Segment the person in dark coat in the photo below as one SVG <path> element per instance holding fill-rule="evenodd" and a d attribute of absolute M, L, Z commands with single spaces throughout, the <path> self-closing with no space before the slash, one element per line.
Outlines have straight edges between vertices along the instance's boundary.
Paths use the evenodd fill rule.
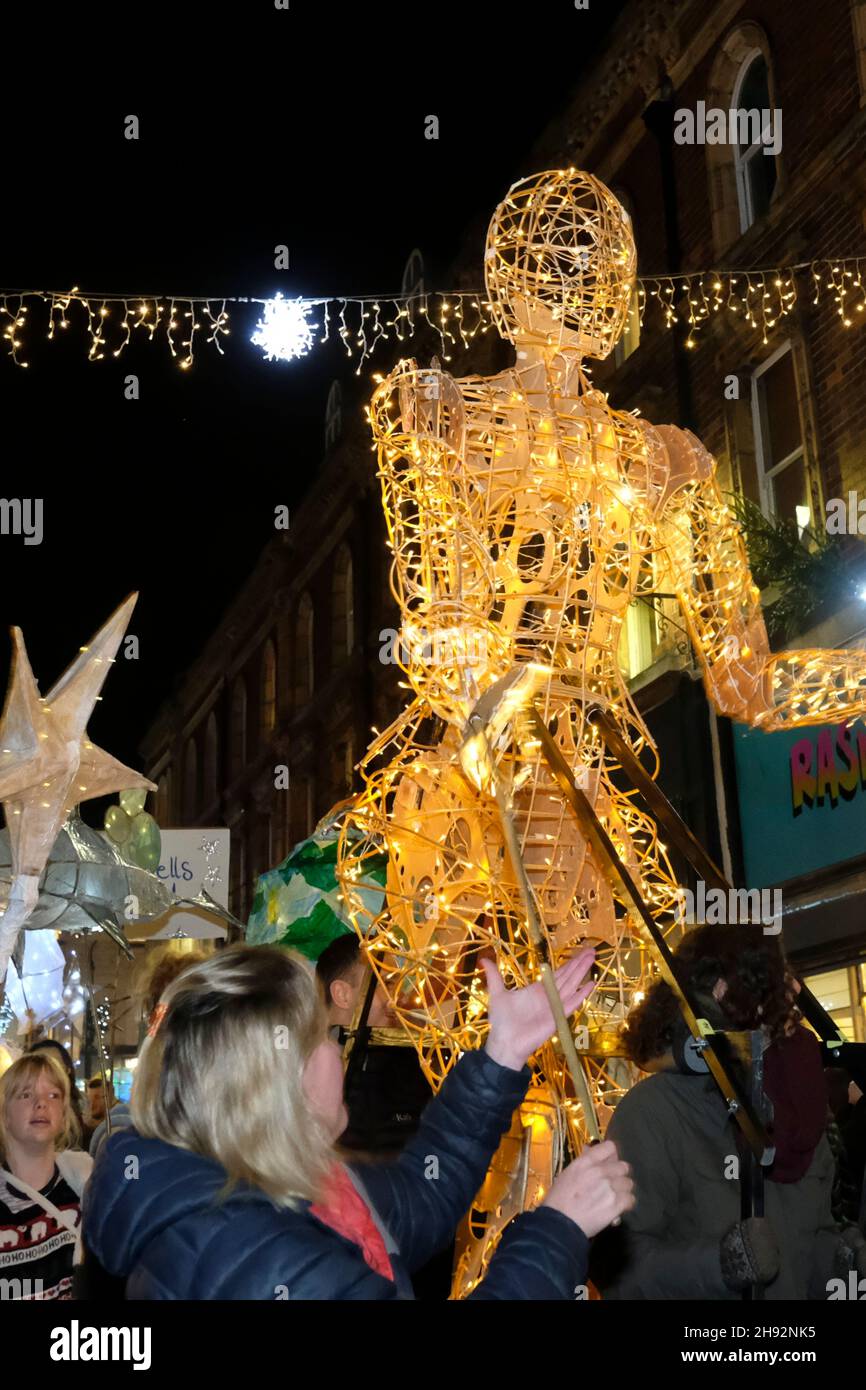
<path fill-rule="evenodd" d="M 344 1099 L 349 1120 L 338 1145 L 355 1159 L 396 1157 L 418 1128 L 422 1114 L 432 1097 L 432 1088 L 425 1076 L 415 1048 L 406 1034 L 403 1045 L 374 1045 L 362 1033 L 356 1041 L 344 1078 Z M 331 1034 L 341 1048 L 352 1025 L 367 975 L 357 933 L 345 932 L 332 941 L 316 960 L 316 975 L 323 993 Z M 451 1289 L 454 1248 L 453 1241 L 413 1274 L 413 1289 L 417 1300 L 443 1300 L 447 1298 Z M 381 983 L 374 989 L 367 1020 L 368 1028 L 394 1028 L 397 1019 Z"/>
<path fill-rule="evenodd" d="M 110 1138 L 103 1147 L 86 1193 L 83 1222 L 84 1272 L 78 1292 L 103 1289 L 106 1277 L 131 1300 L 411 1299 L 410 1272 L 452 1238 L 531 1079 L 526 1060 L 553 1032 L 553 1018 L 541 984 L 508 991 L 494 967 L 487 967 L 490 1032 L 484 1049 L 465 1054 L 425 1112 L 417 1133 L 394 1163 L 350 1166 L 335 1161 L 333 1144 L 345 1125 L 340 1051 L 327 1037 L 326 1011 L 307 963 L 277 948 L 238 946 L 181 975 L 168 990 L 138 1065 L 132 1100 L 134 1128 Z M 633 1197 L 630 1175 L 610 1143 L 588 1150 L 558 1175 L 541 1206 L 518 1216 L 506 1231 L 474 1299 L 570 1299 L 584 1279 L 589 1238 L 630 1207 Z M 574 1012 L 593 986 L 581 985 L 593 955 L 584 951 L 557 971 L 557 984 L 567 1015 Z"/>
<path fill-rule="evenodd" d="M 396 1155 L 418 1127 L 424 1109 L 431 1099 L 431 1086 L 424 1076 L 415 1048 L 407 1039 L 408 1046 L 377 1046 L 360 1039 L 345 1078 L 344 1098 L 348 1115 L 347 1127 L 340 1137 L 340 1147 L 364 1155 Z M 342 1045 L 351 1026 L 365 974 L 358 936 L 354 932 L 341 935 L 327 947 L 316 962 L 316 974 L 323 992 L 332 1036 Z M 395 1017 L 380 984 L 375 990 L 368 1018 L 368 1027 L 395 1027 Z"/>
<path fill-rule="evenodd" d="M 830 1212 L 835 1166 L 826 1135 L 826 1093 L 818 1039 L 797 1022 L 794 991 L 777 938 L 752 925 L 706 925 L 689 932 L 674 953 L 676 974 L 702 1016 L 715 1028 L 735 1031 L 762 1030 L 764 1037 L 764 1089 L 773 1111 L 771 1134 L 777 1152 L 773 1165 L 765 1171 L 765 1216 L 741 1219 L 739 1172 L 748 1155 L 712 1075 L 694 1072 L 675 1060 L 677 1035 L 683 1027 L 675 996 L 665 981 L 658 980 L 630 1016 L 624 1033 L 628 1054 L 648 1075 L 621 1098 L 607 1131 L 635 1174 L 636 1204 L 617 1230 L 606 1232 L 593 1250 L 592 1275 L 607 1299 L 734 1300 L 753 1284 L 761 1284 L 765 1300 L 826 1299 L 832 1279 L 843 1279 L 853 1267 L 866 1274 L 862 1246 L 843 1238 Z"/>

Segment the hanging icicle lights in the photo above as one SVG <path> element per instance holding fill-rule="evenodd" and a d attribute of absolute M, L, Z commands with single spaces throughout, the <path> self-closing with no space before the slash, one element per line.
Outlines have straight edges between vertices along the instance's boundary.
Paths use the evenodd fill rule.
<path fill-rule="evenodd" d="M 203 343 L 224 354 L 222 340 L 230 334 L 228 305 L 258 305 L 260 322 L 249 340 L 263 348 L 268 360 L 296 360 L 316 345 L 338 337 L 349 358 L 358 358 L 357 373 L 382 341 L 404 343 L 421 327 L 439 336 L 439 356 L 447 363 L 459 346 L 467 349 L 477 335 L 493 327 L 492 308 L 483 291 L 452 293 L 424 292 L 408 296 L 267 299 L 237 296 L 147 295 L 92 294 L 74 286 L 70 291 L 0 290 L 0 322 L 9 355 L 18 366 L 28 367 L 25 351 L 33 302 L 47 306 L 46 336 L 49 341 L 79 322 L 84 324 L 89 340 L 89 361 L 117 359 L 135 336 L 164 337 L 179 368 L 192 367 L 195 348 Z M 865 256 L 818 260 L 785 267 L 695 272 L 670 276 L 647 276 L 637 280 L 635 290 L 640 326 L 687 327 L 686 347 L 697 347 L 701 327 L 717 313 L 731 313 L 760 334 L 764 345 L 777 322 L 792 310 L 798 298 L 797 277 L 801 273 L 811 274 L 814 304 L 829 295 L 844 327 L 851 327 L 866 310 Z M 292 351 L 275 351 L 273 325 L 285 322 L 286 313 L 293 315 Z"/>

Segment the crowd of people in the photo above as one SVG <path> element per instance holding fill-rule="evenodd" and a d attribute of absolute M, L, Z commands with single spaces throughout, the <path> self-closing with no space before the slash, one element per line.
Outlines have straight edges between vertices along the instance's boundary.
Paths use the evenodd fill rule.
<path fill-rule="evenodd" d="M 6 1299 L 399 1299 L 447 1297 L 454 1236 L 531 1081 L 528 1060 L 555 1030 L 542 985 L 506 988 L 493 962 L 486 960 L 489 1032 L 483 1048 L 461 1056 L 438 1095 L 432 1096 L 412 1048 L 354 1048 L 345 1077 L 341 1044 L 354 1018 L 366 970 L 354 936 L 334 941 L 313 970 L 305 959 L 278 948 L 235 946 L 207 954 L 165 955 L 142 997 L 147 1029 L 129 1105 L 116 1102 L 108 1076 L 91 1077 L 83 1105 L 69 1054 L 51 1038 L 35 1044 L 0 1076 L 0 1286 Z M 796 988 L 777 939 L 748 926 L 702 927 L 688 933 L 675 953 L 677 975 L 704 1017 L 720 1031 L 754 1030 L 762 1038 L 764 1086 L 775 1159 L 765 1176 L 763 1212 L 746 1216 L 740 1206 L 740 1166 L 749 1159 L 713 1078 L 687 1057 L 684 1028 L 673 991 L 660 979 L 628 1018 L 623 1042 L 644 1077 L 620 1098 L 604 1139 L 561 1169 L 538 1204 L 509 1223 L 471 1299 L 574 1299 L 590 1286 L 611 1299 L 734 1299 L 758 1285 L 767 1299 L 824 1299 L 834 1279 L 866 1276 L 863 1181 L 866 1098 L 838 1068 L 824 1072 L 817 1040 L 798 1017 Z M 594 953 L 584 949 L 556 971 L 565 1014 L 575 1014 L 593 987 Z M 386 996 L 376 991 L 366 1020 L 372 1028 L 393 1022 Z"/>

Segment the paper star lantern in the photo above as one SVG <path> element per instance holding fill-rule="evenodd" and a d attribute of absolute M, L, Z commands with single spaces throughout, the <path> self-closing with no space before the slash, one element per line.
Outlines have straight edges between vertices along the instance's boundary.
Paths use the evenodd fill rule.
<path fill-rule="evenodd" d="M 6 968 L 19 931 L 38 900 L 39 879 L 67 813 L 79 802 L 133 787 L 155 789 L 154 784 L 91 743 L 86 726 L 128 623 L 138 595 L 133 594 L 118 608 L 45 697 L 40 696 L 28 658 L 21 629 L 12 628 L 14 652 L 10 684 L 0 726 L 0 795 L 10 839 L 12 858 L 12 883 L 8 906 L 0 922 L 0 984 L 5 977 Z"/>

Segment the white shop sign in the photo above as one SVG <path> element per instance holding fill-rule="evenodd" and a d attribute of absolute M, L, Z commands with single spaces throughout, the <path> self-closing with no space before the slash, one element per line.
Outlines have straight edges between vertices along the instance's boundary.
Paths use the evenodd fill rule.
<path fill-rule="evenodd" d="M 170 829 L 161 831 L 161 861 L 156 872 L 158 877 L 178 899 L 194 897 L 204 889 L 220 905 L 227 906 L 229 894 L 230 831 L 225 828 Z M 226 938 L 226 925 L 222 920 L 207 912 L 206 908 L 181 908 L 163 915 L 150 938 L 154 940 L 182 936 L 198 938 Z"/>

